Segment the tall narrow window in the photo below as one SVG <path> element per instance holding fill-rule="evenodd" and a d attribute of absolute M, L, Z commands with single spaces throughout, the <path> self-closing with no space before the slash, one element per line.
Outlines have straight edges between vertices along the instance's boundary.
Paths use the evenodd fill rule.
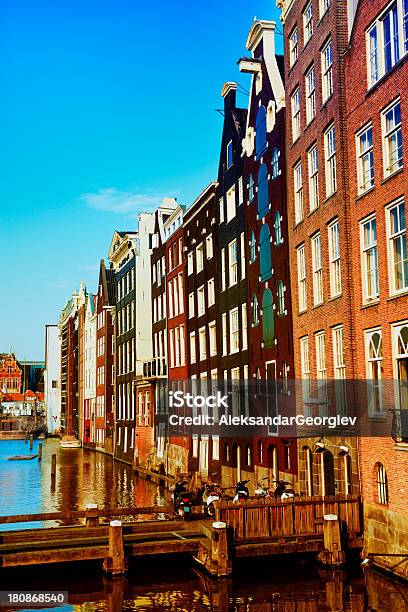
<path fill-rule="evenodd" d="M 377 493 L 376 497 L 379 504 L 386 505 L 388 504 L 388 482 L 387 475 L 386 471 L 384 467 L 381 463 L 376 464 L 377 488 Z"/>
<path fill-rule="evenodd" d="M 248 188 L 249 202 L 252 202 L 254 198 L 254 181 L 253 176 L 251 173 L 249 177 Z"/>
<path fill-rule="evenodd" d="M 298 86 L 295 91 L 292 93 L 291 98 L 292 125 L 292 142 L 296 141 L 300 135 L 300 91 Z"/>
<path fill-rule="evenodd" d="M 222 196 L 219 200 L 219 222 L 222 223 L 224 222 L 224 199 Z"/>
<path fill-rule="evenodd" d="M 252 230 L 251 234 L 250 245 L 250 263 L 251 263 L 255 262 L 256 258 L 256 243 L 255 234 Z"/>
<path fill-rule="evenodd" d="M 258 308 L 258 300 L 256 295 L 254 293 L 252 300 L 252 317 L 253 325 L 254 327 L 258 325 L 259 321 Z"/>
<path fill-rule="evenodd" d="M 330 38 L 323 48 L 321 52 L 322 74 L 322 98 L 323 104 L 333 93 L 333 84 L 332 61 L 332 42 Z"/>
<path fill-rule="evenodd" d="M 280 212 L 276 210 L 274 223 L 275 237 L 275 245 L 279 245 L 283 243 L 282 230 L 282 216 Z"/>
<path fill-rule="evenodd" d="M 224 247 L 221 251 L 221 291 L 224 291 L 226 288 L 226 268 L 225 253 L 225 249 Z"/>
<path fill-rule="evenodd" d="M 266 140 L 266 108 L 262 105 L 258 110 L 256 118 L 256 155 L 258 159 L 265 150 L 267 145 Z"/>
<path fill-rule="evenodd" d="M 313 33 L 313 11 L 311 2 L 309 2 L 306 7 L 303 13 L 303 19 L 304 41 L 304 46 L 309 41 Z"/>
<path fill-rule="evenodd" d="M 227 203 L 227 215 L 226 222 L 229 223 L 236 215 L 236 195 L 235 186 L 232 186 L 228 191 L 226 195 Z"/>
<path fill-rule="evenodd" d="M 227 355 L 227 336 L 228 332 L 227 327 L 227 313 L 223 313 L 222 316 L 222 352 L 223 356 Z"/>
<path fill-rule="evenodd" d="M 306 123 L 309 124 L 316 115 L 316 110 L 315 87 L 315 75 L 314 66 L 312 65 L 308 71 L 305 76 L 306 103 Z"/>
<path fill-rule="evenodd" d="M 247 306 L 245 302 L 241 307 L 242 325 L 242 350 L 246 350 L 248 347 L 248 335 L 247 314 Z"/>
<path fill-rule="evenodd" d="M 361 194 L 374 186 L 374 162 L 372 136 L 372 126 L 367 126 L 357 136 L 357 163 L 358 185 L 358 192 Z"/>
<path fill-rule="evenodd" d="M 235 353 L 239 351 L 239 338 L 240 334 L 239 325 L 239 319 L 238 308 L 233 308 L 235 309 L 230 310 L 229 314 L 230 336 L 230 354 Z"/>
<path fill-rule="evenodd" d="M 318 154 L 317 147 L 315 144 L 308 152 L 308 162 L 309 184 L 309 197 L 310 211 L 315 210 L 319 205 L 319 192 L 318 169 Z"/>
<path fill-rule="evenodd" d="M 336 160 L 336 146 L 334 126 L 332 124 L 326 131 L 324 135 L 325 149 L 325 164 L 326 186 L 326 197 L 328 197 L 336 191 L 337 187 Z"/>
<path fill-rule="evenodd" d="M 309 406 L 306 401 L 310 396 L 311 391 L 310 386 L 310 375 L 309 352 L 309 341 L 308 336 L 303 336 L 305 337 L 300 338 L 300 349 L 301 365 L 302 387 L 302 391 L 303 401 L 305 402 L 304 406 L 307 413 L 309 410 Z"/>
<path fill-rule="evenodd" d="M 208 281 L 208 285 L 207 289 L 208 289 L 207 293 L 208 297 L 208 307 L 213 306 L 215 303 L 215 291 L 214 278 L 213 278 Z"/>
<path fill-rule="evenodd" d="M 229 141 L 227 145 L 226 157 L 227 161 L 227 169 L 229 169 L 233 164 L 233 145 L 232 141 Z"/>
<path fill-rule="evenodd" d="M 316 305 L 323 303 L 323 287 L 322 268 L 321 245 L 321 240 L 320 233 L 319 233 L 312 237 L 311 241 L 312 251 L 312 261 L 313 283 L 313 304 Z"/>
<path fill-rule="evenodd" d="M 196 361 L 196 347 L 195 332 L 192 332 L 190 335 L 190 359 L 191 363 L 195 363 Z"/>
<path fill-rule="evenodd" d="M 241 232 L 240 239 L 240 249 L 241 271 L 241 280 L 245 279 L 246 275 L 246 267 L 245 246 L 245 232 Z"/>
<path fill-rule="evenodd" d="M 289 54 L 290 68 L 294 65 L 298 58 L 298 32 L 297 27 L 294 27 L 289 36 Z"/>
<path fill-rule="evenodd" d="M 375 216 L 362 222 L 360 226 L 360 235 L 362 258 L 362 279 L 363 301 L 368 302 L 377 299 L 379 295 L 379 282 L 378 259 L 378 252 L 376 232 L 376 219 Z"/>
<path fill-rule="evenodd" d="M 272 179 L 277 179 L 280 173 L 279 168 L 279 151 L 277 147 L 274 147 L 272 151 Z"/>
<path fill-rule="evenodd" d="M 302 166 L 301 161 L 299 161 L 294 168 L 294 187 L 295 209 L 295 224 L 300 223 L 303 219 L 304 215 L 303 204 L 303 189 Z"/>
<path fill-rule="evenodd" d="M 402 151 L 402 132 L 401 123 L 400 102 L 398 101 L 382 114 L 383 131 L 383 145 L 384 167 L 384 172 L 385 176 L 391 175 L 392 173 L 401 168 L 403 164 Z"/>
<path fill-rule="evenodd" d="M 229 287 L 230 287 L 236 284 L 238 280 L 238 262 L 237 241 L 233 240 L 228 246 L 229 268 Z"/>
<path fill-rule="evenodd" d="M 327 11 L 330 6 L 330 0 L 319 0 L 319 4 L 320 18 L 321 19 Z"/>
<path fill-rule="evenodd" d="M 266 164 L 261 164 L 258 174 L 258 217 L 261 218 L 265 216 L 269 209 L 269 204 L 268 181 L 268 173 Z"/>
<path fill-rule="evenodd" d="M 285 289 L 283 281 L 279 281 L 278 284 L 277 295 L 278 293 L 278 314 L 282 316 L 286 314 L 285 305 L 285 299 L 284 295 L 285 293 Z"/>
<path fill-rule="evenodd" d="M 338 219 L 336 220 L 329 225 L 328 230 L 329 261 L 330 267 L 330 293 L 331 297 L 336 297 L 341 294 L 342 289 L 341 282 L 340 246 L 339 225 Z"/>
<path fill-rule="evenodd" d="M 197 273 L 201 272 L 204 268 L 204 254 L 203 245 L 202 243 L 196 247 L 196 263 Z"/>
<path fill-rule="evenodd" d="M 395 64 L 399 59 L 399 41 L 397 5 L 396 4 L 385 14 L 382 20 L 383 26 L 384 54 L 384 64 L 385 72 L 388 72 Z"/>
<path fill-rule="evenodd" d="M 315 334 L 316 356 L 316 372 L 318 384 L 317 390 L 319 399 L 322 403 L 323 410 L 327 409 L 327 403 L 325 403 L 327 399 L 327 388 L 326 384 L 327 374 L 326 368 L 325 349 L 325 332 L 320 332 Z"/>
<path fill-rule="evenodd" d="M 274 319 L 273 302 L 273 298 L 272 293 L 270 289 L 265 289 L 262 300 L 262 317 L 263 341 L 264 347 L 272 347 L 274 340 Z"/>
<path fill-rule="evenodd" d="M 366 350 L 366 358 L 368 403 L 369 413 L 371 417 L 382 416 L 383 412 L 382 401 L 382 362 L 383 358 L 382 345 L 382 334 L 381 329 L 370 330 L 365 332 Z"/>
<path fill-rule="evenodd" d="M 298 288 L 298 302 L 299 312 L 304 312 L 307 308 L 307 297 L 306 274 L 305 245 L 304 244 L 297 248 Z"/>
<path fill-rule="evenodd" d="M 389 241 L 390 269 L 391 290 L 393 293 L 404 290 L 408 287 L 408 264 L 407 247 L 406 224 L 404 200 L 392 205 L 388 210 Z"/>
<path fill-rule="evenodd" d="M 333 361 L 335 385 L 336 409 L 337 414 L 345 414 L 346 400 L 346 389 L 345 385 L 346 371 L 344 359 L 344 329 L 342 325 L 332 328 L 333 354 Z"/>
<path fill-rule="evenodd" d="M 269 229 L 267 224 L 265 223 L 261 227 L 259 243 L 260 241 L 260 275 L 262 282 L 272 277 L 272 266 L 271 243 L 271 238 Z"/>

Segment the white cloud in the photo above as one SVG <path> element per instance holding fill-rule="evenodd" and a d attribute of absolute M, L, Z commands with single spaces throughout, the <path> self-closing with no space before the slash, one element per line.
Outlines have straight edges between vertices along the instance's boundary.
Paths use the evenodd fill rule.
<path fill-rule="evenodd" d="M 85 193 L 80 196 L 81 201 L 85 202 L 87 206 L 98 210 L 123 214 L 132 213 L 137 213 L 150 208 L 155 207 L 163 200 L 163 196 L 157 196 L 149 194 L 142 194 L 131 191 L 124 191 L 114 188 L 109 188 L 105 189 L 100 189 L 95 192 Z"/>

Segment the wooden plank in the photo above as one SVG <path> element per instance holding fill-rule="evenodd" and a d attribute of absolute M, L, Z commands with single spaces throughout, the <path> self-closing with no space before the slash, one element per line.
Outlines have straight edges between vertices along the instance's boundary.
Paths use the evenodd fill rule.
<path fill-rule="evenodd" d="M 148 543 L 140 543 L 125 545 L 125 555 L 130 556 L 140 556 L 165 554 L 186 553 L 194 553 L 199 551 L 202 545 L 200 539 L 183 540 L 177 539 L 173 539 L 174 540 L 159 541 L 153 546 Z"/>
<path fill-rule="evenodd" d="M 48 551 L 29 551 L 5 555 L 0 557 L 0 567 L 11 567 L 31 565 L 70 562 L 103 559 L 109 555 L 109 546 L 98 546 L 96 547 L 88 547 L 61 549 L 55 549 Z"/>
<path fill-rule="evenodd" d="M 129 508 L 123 508 L 88 510 L 82 510 L 58 512 L 42 513 L 20 515 L 8 516 L 0 516 L 0 524 L 6 524 L 24 522 L 40 522 L 60 520 L 65 521 L 72 519 L 78 519 L 90 517 L 101 517 L 106 518 L 110 517 L 129 516 L 166 513 L 172 512 L 172 506 L 145 506 L 147 507 Z"/>

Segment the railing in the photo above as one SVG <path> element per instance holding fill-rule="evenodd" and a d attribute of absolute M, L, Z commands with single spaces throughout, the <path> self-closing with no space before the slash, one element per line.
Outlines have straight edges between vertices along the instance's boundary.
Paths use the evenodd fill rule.
<path fill-rule="evenodd" d="M 352 537 L 361 533 L 360 509 L 360 498 L 339 495 L 335 497 L 314 497 L 297 501 L 290 499 L 279 502 L 270 499 L 250 500 L 242 503 L 224 502 L 215 502 L 216 512 L 216 520 L 224 522 L 233 530 L 234 540 L 237 541 L 295 537 L 323 537 L 323 516 L 333 514 L 339 516 L 341 535 Z"/>
<path fill-rule="evenodd" d="M 150 378 L 163 377 L 167 376 L 167 365 L 165 357 L 157 357 L 150 360 L 143 362 L 143 376 L 146 378 Z"/>
<path fill-rule="evenodd" d="M 408 442 L 408 409 L 396 409 L 392 411 L 393 415 L 392 428 L 392 432 L 391 434 L 393 439 L 398 442 Z"/>

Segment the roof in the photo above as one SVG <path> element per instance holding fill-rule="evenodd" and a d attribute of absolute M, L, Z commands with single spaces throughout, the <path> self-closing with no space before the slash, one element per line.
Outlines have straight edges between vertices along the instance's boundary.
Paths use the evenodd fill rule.
<path fill-rule="evenodd" d="M 44 393 L 36 393 L 30 390 L 23 393 L 0 393 L 0 397 L 3 402 L 16 402 L 29 401 L 33 401 L 37 398 L 37 401 L 44 401 Z"/>
<path fill-rule="evenodd" d="M 126 236 L 126 235 L 130 235 L 137 234 L 137 231 L 133 230 L 127 231 L 120 231 L 116 230 L 116 233 L 122 238 Z"/>

